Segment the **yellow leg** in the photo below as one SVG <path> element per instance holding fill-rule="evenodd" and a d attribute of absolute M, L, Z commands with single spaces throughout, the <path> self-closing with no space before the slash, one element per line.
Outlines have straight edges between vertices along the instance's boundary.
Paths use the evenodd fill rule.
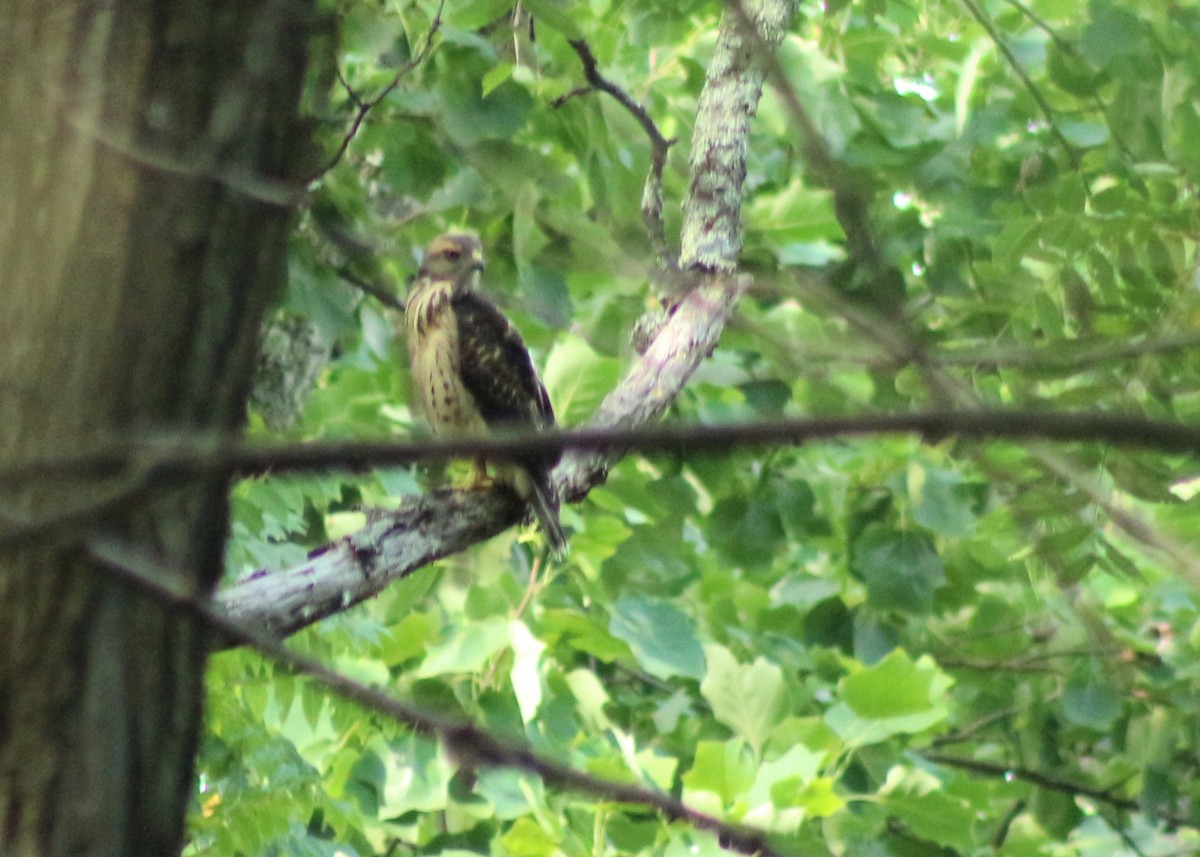
<path fill-rule="evenodd" d="M 472 478 L 467 487 L 472 490 L 477 490 L 490 487 L 491 481 L 488 475 L 486 462 L 482 459 L 476 459 L 474 465 L 474 472 Z"/>

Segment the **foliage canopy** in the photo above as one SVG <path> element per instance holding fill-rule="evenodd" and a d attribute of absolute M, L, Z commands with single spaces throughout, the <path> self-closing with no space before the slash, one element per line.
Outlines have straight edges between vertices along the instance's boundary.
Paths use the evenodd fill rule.
<path fill-rule="evenodd" d="M 1198 849 L 1199 654 L 1196 459 L 1111 445 L 890 437 L 703 455 L 628 456 L 583 503 L 563 510 L 573 543 L 569 562 L 544 566 L 536 537 L 516 530 L 412 576 L 378 598 L 297 635 L 293 644 L 358 679 L 435 710 L 463 716 L 589 774 L 673 793 L 698 810 L 770 831 L 787 854 L 1178 854 Z M 785 97 L 768 85 L 750 139 L 741 267 L 756 279 L 725 338 L 674 405 L 672 420 L 699 423 L 940 408 L 1092 409 L 1195 424 L 1200 413 L 1195 177 L 1200 178 L 1200 6 L 1123 0 L 805 1 L 778 55 L 790 88 L 815 120 L 844 176 L 870 199 L 870 221 L 894 278 L 872 277 L 848 247 L 830 189 L 814 176 Z M 337 1 L 338 48 L 314 66 L 307 103 L 327 152 L 336 151 L 361 104 L 400 81 L 366 116 L 338 163 L 320 176 L 293 246 L 285 313 L 303 320 L 330 357 L 288 438 L 404 437 L 414 430 L 402 353 L 387 312 L 354 283 L 401 288 L 426 240 L 451 225 L 477 229 L 489 251 L 488 283 L 533 347 L 563 424 L 584 423 L 630 361 L 629 331 L 646 307 L 655 259 L 639 210 L 650 145 L 630 113 L 602 93 L 569 95 L 583 80 L 571 39 L 586 39 L 605 74 L 641 103 L 675 145 L 665 168 L 666 234 L 675 237 L 689 177 L 686 150 L 723 6 L 708 0 L 555 2 L 473 0 L 446 7 L 427 56 L 436 3 Z M 281 672 L 249 650 L 214 657 L 191 853 L 325 855 L 505 853 L 512 856 L 719 853 L 715 837 L 640 809 L 554 789 L 522 770 L 458 767 L 436 743 Z M 288 565 L 360 522 L 360 507 L 393 505 L 437 475 L 420 468 L 318 477 L 276 476 L 237 485 L 229 577 Z"/>

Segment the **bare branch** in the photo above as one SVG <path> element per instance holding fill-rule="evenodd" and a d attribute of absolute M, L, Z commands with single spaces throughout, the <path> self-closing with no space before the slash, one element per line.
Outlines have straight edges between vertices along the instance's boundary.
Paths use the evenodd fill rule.
<path fill-rule="evenodd" d="M 111 478 L 134 468 L 140 475 L 136 484 L 206 474 L 253 475 L 267 472 L 306 471 L 405 465 L 427 460 L 455 458 L 508 459 L 538 451 L 564 450 L 580 459 L 598 455 L 616 458 L 631 452 L 678 454 L 723 454 L 740 447 L 797 444 L 837 438 L 909 433 L 934 442 L 950 436 L 1099 443 L 1200 456 L 1200 426 L 1101 412 L 1062 412 L 1031 410 L 938 410 L 899 414 L 869 414 L 850 417 L 802 418 L 722 424 L 643 424 L 656 415 L 661 401 L 638 401 L 645 409 L 634 413 L 623 400 L 637 397 L 638 391 L 621 389 L 619 397 L 599 410 L 590 427 L 571 431 L 520 433 L 414 442 L 362 441 L 288 444 L 254 444 L 232 437 L 223 440 L 205 436 L 114 444 L 99 451 L 26 463 L 0 471 L 0 486 L 57 479 L 70 480 Z M 597 483 L 579 460 L 569 460 L 556 471 L 560 482 L 584 492 Z M 667 401 L 666 393 L 653 398 Z"/>
<path fill-rule="evenodd" d="M 513 746 L 512 740 L 503 740 L 468 721 L 429 712 L 346 677 L 311 658 L 295 653 L 254 625 L 222 615 L 193 592 L 193 576 L 162 565 L 119 542 L 97 539 L 88 547 L 96 561 L 126 583 L 199 620 L 217 637 L 237 644 L 250 646 L 293 674 L 310 678 L 355 704 L 441 740 L 449 756 L 460 765 L 481 768 L 511 768 L 526 771 L 541 778 L 547 785 L 590 796 L 598 800 L 649 807 L 671 821 L 682 821 L 715 835 L 723 848 L 743 854 L 783 857 L 762 831 L 728 823 L 694 809 L 669 796 L 637 786 L 594 777 L 545 758 L 524 747 Z"/>

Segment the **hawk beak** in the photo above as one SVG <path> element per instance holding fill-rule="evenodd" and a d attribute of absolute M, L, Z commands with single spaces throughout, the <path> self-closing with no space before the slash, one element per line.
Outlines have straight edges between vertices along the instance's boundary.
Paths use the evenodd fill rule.
<path fill-rule="evenodd" d="M 484 262 L 482 252 L 480 249 L 476 249 L 471 254 L 470 260 L 472 270 L 481 271 L 484 269 Z"/>

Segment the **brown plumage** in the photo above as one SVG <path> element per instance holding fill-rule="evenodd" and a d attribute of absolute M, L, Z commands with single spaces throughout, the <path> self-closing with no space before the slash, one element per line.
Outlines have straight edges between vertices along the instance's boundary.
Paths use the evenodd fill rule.
<path fill-rule="evenodd" d="M 408 347 L 420 409 L 435 434 L 454 435 L 483 434 L 496 429 L 550 428 L 555 420 L 549 397 L 533 366 L 527 347 L 509 320 L 479 292 L 484 257 L 478 237 L 465 233 L 449 233 L 431 241 L 408 297 L 405 316 Z M 559 499 L 549 477 L 561 454 L 557 453 L 528 455 L 515 461 L 515 468 L 497 470 L 497 479 L 509 484 L 531 506 L 554 553 L 561 555 L 566 551 L 566 539 L 558 519 Z"/>

